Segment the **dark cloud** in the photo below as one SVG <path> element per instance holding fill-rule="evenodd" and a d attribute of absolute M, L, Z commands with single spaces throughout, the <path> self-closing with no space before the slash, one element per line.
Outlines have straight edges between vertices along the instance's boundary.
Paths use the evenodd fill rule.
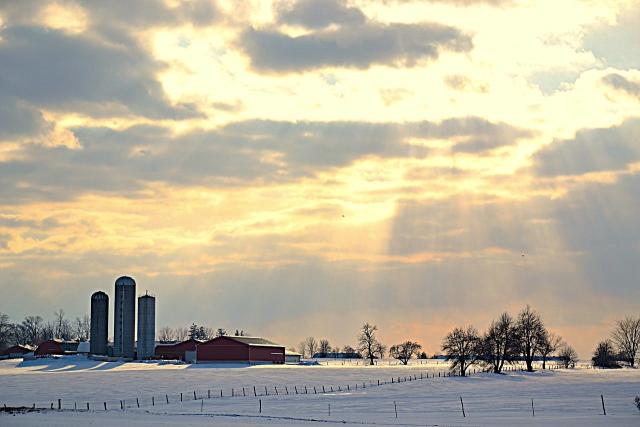
<path fill-rule="evenodd" d="M 604 77 L 603 76 L 603 81 L 610 86 L 614 88 L 622 91 L 636 98 L 640 98 L 640 83 L 631 81 L 627 79 L 623 76 L 617 73 L 611 73 Z"/>
<path fill-rule="evenodd" d="M 3 96 L 0 88 L 0 141 L 5 139 L 8 140 L 26 135 L 34 136 L 43 134 L 50 130 L 52 126 L 51 123 L 45 120 L 41 112 L 15 97 L 11 96 Z"/>
<path fill-rule="evenodd" d="M 22 100 L 34 106 L 47 109 L 102 114 L 127 112 L 152 118 L 164 118 L 179 119 L 199 115 L 192 106 L 186 105 L 171 106 L 165 96 L 162 87 L 154 77 L 163 68 L 136 44 L 125 46 L 108 44 L 92 37 L 72 36 L 62 32 L 34 27 L 11 27 L 2 32 L 3 41 L 0 45 L 0 97 Z"/>
<path fill-rule="evenodd" d="M 291 36 L 274 30 L 248 29 L 241 35 L 241 47 L 250 58 L 253 67 L 258 70 L 280 72 L 301 71 L 325 67 L 348 67 L 365 69 L 375 64 L 412 66 L 421 61 L 436 59 L 441 51 L 461 52 L 470 50 L 472 46 L 471 38 L 455 28 L 432 23 L 412 24 L 392 24 L 386 25 L 370 22 L 366 24 L 319 31 L 299 36 Z"/>
<path fill-rule="evenodd" d="M 290 181 L 328 169 L 346 166 L 360 158 L 369 157 L 389 158 L 400 157 L 424 158 L 430 152 L 426 148 L 405 143 L 407 138 L 456 138 L 464 149 L 469 150 L 468 141 L 492 141 L 492 145 L 513 143 L 529 133 L 504 124 L 495 124 L 482 119 L 472 118 L 448 119 L 440 123 L 418 122 L 405 124 L 353 122 L 285 122 L 253 120 L 234 123 L 214 131 L 196 131 L 174 136 L 168 129 L 157 126 L 137 126 L 118 131 L 106 128 L 77 128 L 73 130 L 83 148 L 72 150 L 62 147 L 26 146 L 19 159 L 0 163 L 0 194 L 4 200 L 67 199 L 88 191 L 116 192 L 133 197 L 147 182 L 166 182 L 176 185 L 214 185 L 225 186 L 267 182 Z"/>
<path fill-rule="evenodd" d="M 545 147 L 536 153 L 533 158 L 535 172 L 542 176 L 565 176 L 578 175 L 593 172 L 624 169 L 628 165 L 640 160 L 640 148 L 636 140 L 640 134 L 640 119 L 628 119 L 620 125 L 609 128 L 592 129 L 579 131 L 574 139 L 569 140 L 557 141 Z"/>
<path fill-rule="evenodd" d="M 324 28 L 332 24 L 341 25 L 356 25 L 363 24 L 366 20 L 364 13 L 356 7 L 350 7 L 344 0 L 298 0 L 293 2 L 288 2 L 280 5 L 278 12 L 278 22 L 287 24 L 303 26 L 307 28 L 316 29 Z"/>

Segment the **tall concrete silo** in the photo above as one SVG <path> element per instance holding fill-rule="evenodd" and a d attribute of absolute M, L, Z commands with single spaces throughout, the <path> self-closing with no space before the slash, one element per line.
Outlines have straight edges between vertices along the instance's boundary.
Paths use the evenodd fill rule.
<path fill-rule="evenodd" d="M 97 355 L 107 355 L 108 333 L 108 313 L 109 299 L 106 293 L 98 291 L 91 295 L 91 313 L 90 336 L 90 353 Z"/>
<path fill-rule="evenodd" d="M 130 277 L 124 276 L 117 279 L 115 283 L 114 324 L 114 356 L 119 357 L 133 358 L 135 356 L 134 352 L 135 336 L 135 313 L 136 291 L 136 282 Z"/>
<path fill-rule="evenodd" d="M 137 359 L 146 359 L 152 357 L 155 352 L 155 297 L 146 294 L 138 298 L 138 318 L 137 341 Z"/>

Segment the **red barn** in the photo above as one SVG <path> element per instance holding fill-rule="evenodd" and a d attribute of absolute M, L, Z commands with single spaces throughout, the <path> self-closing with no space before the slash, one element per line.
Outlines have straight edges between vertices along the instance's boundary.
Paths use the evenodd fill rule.
<path fill-rule="evenodd" d="M 285 360 L 285 347 L 262 338 L 256 337 L 230 336 L 221 336 L 205 342 L 198 345 L 196 349 L 196 358 L 197 362 L 221 362 L 258 363 L 265 363 L 282 364 Z"/>
<path fill-rule="evenodd" d="M 185 341 L 176 343 L 158 344 L 155 348 L 155 358 L 157 359 L 180 360 L 187 361 L 186 352 L 195 352 L 198 345 L 202 343 L 200 340 L 190 339 Z"/>
<path fill-rule="evenodd" d="M 34 353 L 36 356 L 55 355 L 62 355 L 77 354 L 77 350 L 79 342 L 69 341 L 65 341 L 58 339 L 51 339 L 43 342 L 38 346 Z"/>
<path fill-rule="evenodd" d="M 29 346 L 25 345 L 15 345 L 4 350 L 4 351 L 0 352 L 0 356 L 4 356 L 10 358 L 18 358 L 23 356 L 24 354 L 31 353 L 35 350 Z"/>

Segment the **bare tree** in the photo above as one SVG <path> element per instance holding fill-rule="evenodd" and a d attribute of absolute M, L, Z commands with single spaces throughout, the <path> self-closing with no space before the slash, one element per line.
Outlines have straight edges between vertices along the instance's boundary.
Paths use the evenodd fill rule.
<path fill-rule="evenodd" d="M 73 324 L 72 333 L 73 337 L 79 341 L 85 341 L 89 340 L 90 332 L 90 317 L 85 314 L 82 318 L 77 316 Z"/>
<path fill-rule="evenodd" d="M 42 316 L 26 316 L 20 325 L 21 339 L 21 344 L 38 345 L 41 341 L 41 337 L 43 325 L 43 321 Z"/>
<path fill-rule="evenodd" d="M 361 328 L 359 337 L 358 338 L 358 351 L 362 354 L 364 358 L 369 359 L 371 365 L 375 364 L 375 359 L 379 357 L 383 358 L 386 348 L 376 337 L 377 326 L 366 323 Z"/>
<path fill-rule="evenodd" d="M 72 337 L 72 330 L 70 322 L 65 317 L 65 313 L 63 309 L 59 309 L 58 311 L 54 312 L 54 338 L 58 338 L 64 340 L 70 340 Z"/>
<path fill-rule="evenodd" d="M 543 338 L 540 343 L 539 350 L 542 357 L 543 364 L 542 365 L 542 370 L 546 369 L 546 362 L 549 356 L 559 349 L 562 342 L 561 337 L 553 333 L 545 331 Z"/>
<path fill-rule="evenodd" d="M 356 349 L 349 345 L 345 345 L 342 350 L 343 353 L 357 353 Z"/>
<path fill-rule="evenodd" d="M 301 355 L 301 358 L 306 358 L 307 354 L 307 348 L 306 343 L 305 341 L 301 341 L 298 345 L 298 349 L 297 347 L 298 353 L 302 354 Z"/>
<path fill-rule="evenodd" d="M 480 342 L 480 338 L 476 329 L 469 325 L 466 329 L 456 328 L 445 337 L 442 345 L 442 349 L 446 355 L 445 360 L 451 362 L 450 370 L 454 371 L 459 371 L 460 376 L 466 376 L 466 370 L 480 359 L 481 353 Z"/>
<path fill-rule="evenodd" d="M 305 339 L 305 343 L 306 351 L 311 359 L 312 359 L 317 352 L 318 348 L 318 344 L 315 338 L 311 336 L 310 336 Z"/>
<path fill-rule="evenodd" d="M 418 342 L 407 341 L 400 344 L 395 345 L 391 346 L 389 352 L 391 357 L 395 358 L 401 362 L 406 366 L 413 355 L 418 356 L 419 352 L 422 348 L 422 347 Z"/>
<path fill-rule="evenodd" d="M 328 340 L 326 339 L 321 339 L 319 343 L 318 351 L 326 356 L 327 354 L 331 352 L 331 346 Z"/>
<path fill-rule="evenodd" d="M 515 323 L 509 314 L 504 311 L 498 319 L 493 321 L 482 339 L 482 362 L 487 366 L 491 367 L 494 373 L 501 373 L 505 363 L 511 361 L 517 353 L 518 349 L 518 343 L 516 337 Z"/>
<path fill-rule="evenodd" d="M 635 363 L 640 345 L 640 318 L 627 317 L 624 319 L 618 321 L 612 335 L 612 339 L 624 361 L 629 363 L 632 368 L 635 367 Z"/>
<path fill-rule="evenodd" d="M 181 342 L 186 340 L 189 335 L 189 329 L 185 327 L 179 327 L 175 329 L 175 338 L 176 340 Z"/>
<path fill-rule="evenodd" d="M 562 364 L 566 368 L 574 368 L 578 360 L 578 355 L 574 348 L 564 342 L 560 347 L 558 355 Z"/>
<path fill-rule="evenodd" d="M 533 362 L 536 354 L 539 354 L 541 345 L 544 339 L 546 332 L 543 323 L 539 314 L 533 310 L 527 305 L 519 314 L 516 323 L 516 329 L 519 342 L 519 349 L 525 360 L 528 373 L 533 371 Z"/>
<path fill-rule="evenodd" d="M 158 338 L 161 343 L 166 343 L 173 342 L 175 339 L 175 334 L 172 328 L 168 327 L 169 326 L 165 326 L 161 328 L 160 328 L 158 332 Z"/>
<path fill-rule="evenodd" d="M 592 358 L 593 366 L 604 368 L 616 368 L 621 367 L 617 364 L 614 351 L 614 347 L 611 341 L 606 340 L 600 342 L 597 347 Z"/>
<path fill-rule="evenodd" d="M 10 341 L 11 343 L 12 337 L 13 326 L 10 322 L 10 319 L 8 315 L 0 312 L 0 350 L 2 350 L 9 346 Z"/>

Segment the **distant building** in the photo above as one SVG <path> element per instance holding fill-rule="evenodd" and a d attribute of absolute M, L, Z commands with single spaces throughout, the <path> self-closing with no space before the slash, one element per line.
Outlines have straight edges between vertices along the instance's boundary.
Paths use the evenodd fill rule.
<path fill-rule="evenodd" d="M 21 358 L 26 354 L 33 353 L 36 348 L 26 345 L 14 345 L 14 346 L 7 348 L 0 353 L 0 357 L 5 358 Z"/>
<path fill-rule="evenodd" d="M 99 291 L 91 295 L 91 314 L 90 337 L 90 353 L 97 355 L 107 355 L 108 333 L 108 319 L 109 299 L 106 293 Z"/>
<path fill-rule="evenodd" d="M 117 279 L 115 283 L 114 324 L 114 340 L 113 355 L 117 357 L 134 358 L 135 330 L 135 322 L 136 284 L 135 280 L 126 276 Z"/>
<path fill-rule="evenodd" d="M 65 341 L 58 339 L 51 339 L 45 341 L 40 344 L 34 352 L 34 355 L 38 356 L 59 355 L 70 355 L 77 354 L 77 349 L 80 342 L 74 341 Z"/>
<path fill-rule="evenodd" d="M 137 359 L 145 359 L 152 358 L 155 353 L 155 297 L 146 294 L 138 298 L 138 319 L 137 342 Z"/>
<path fill-rule="evenodd" d="M 196 346 L 203 343 L 203 341 L 192 339 L 190 339 L 182 342 L 172 343 L 161 343 L 156 345 L 154 358 L 159 359 L 189 361 L 195 358 Z"/>
<path fill-rule="evenodd" d="M 197 363 L 206 362 L 231 362 L 255 364 L 270 363 L 277 364 L 281 364 L 285 362 L 285 347 L 275 343 L 259 337 L 229 336 L 221 336 L 200 344 L 196 346 L 196 359 Z"/>
<path fill-rule="evenodd" d="M 285 363 L 290 364 L 297 364 L 301 362 L 302 355 L 300 353 L 294 352 L 287 350 L 285 350 Z"/>

